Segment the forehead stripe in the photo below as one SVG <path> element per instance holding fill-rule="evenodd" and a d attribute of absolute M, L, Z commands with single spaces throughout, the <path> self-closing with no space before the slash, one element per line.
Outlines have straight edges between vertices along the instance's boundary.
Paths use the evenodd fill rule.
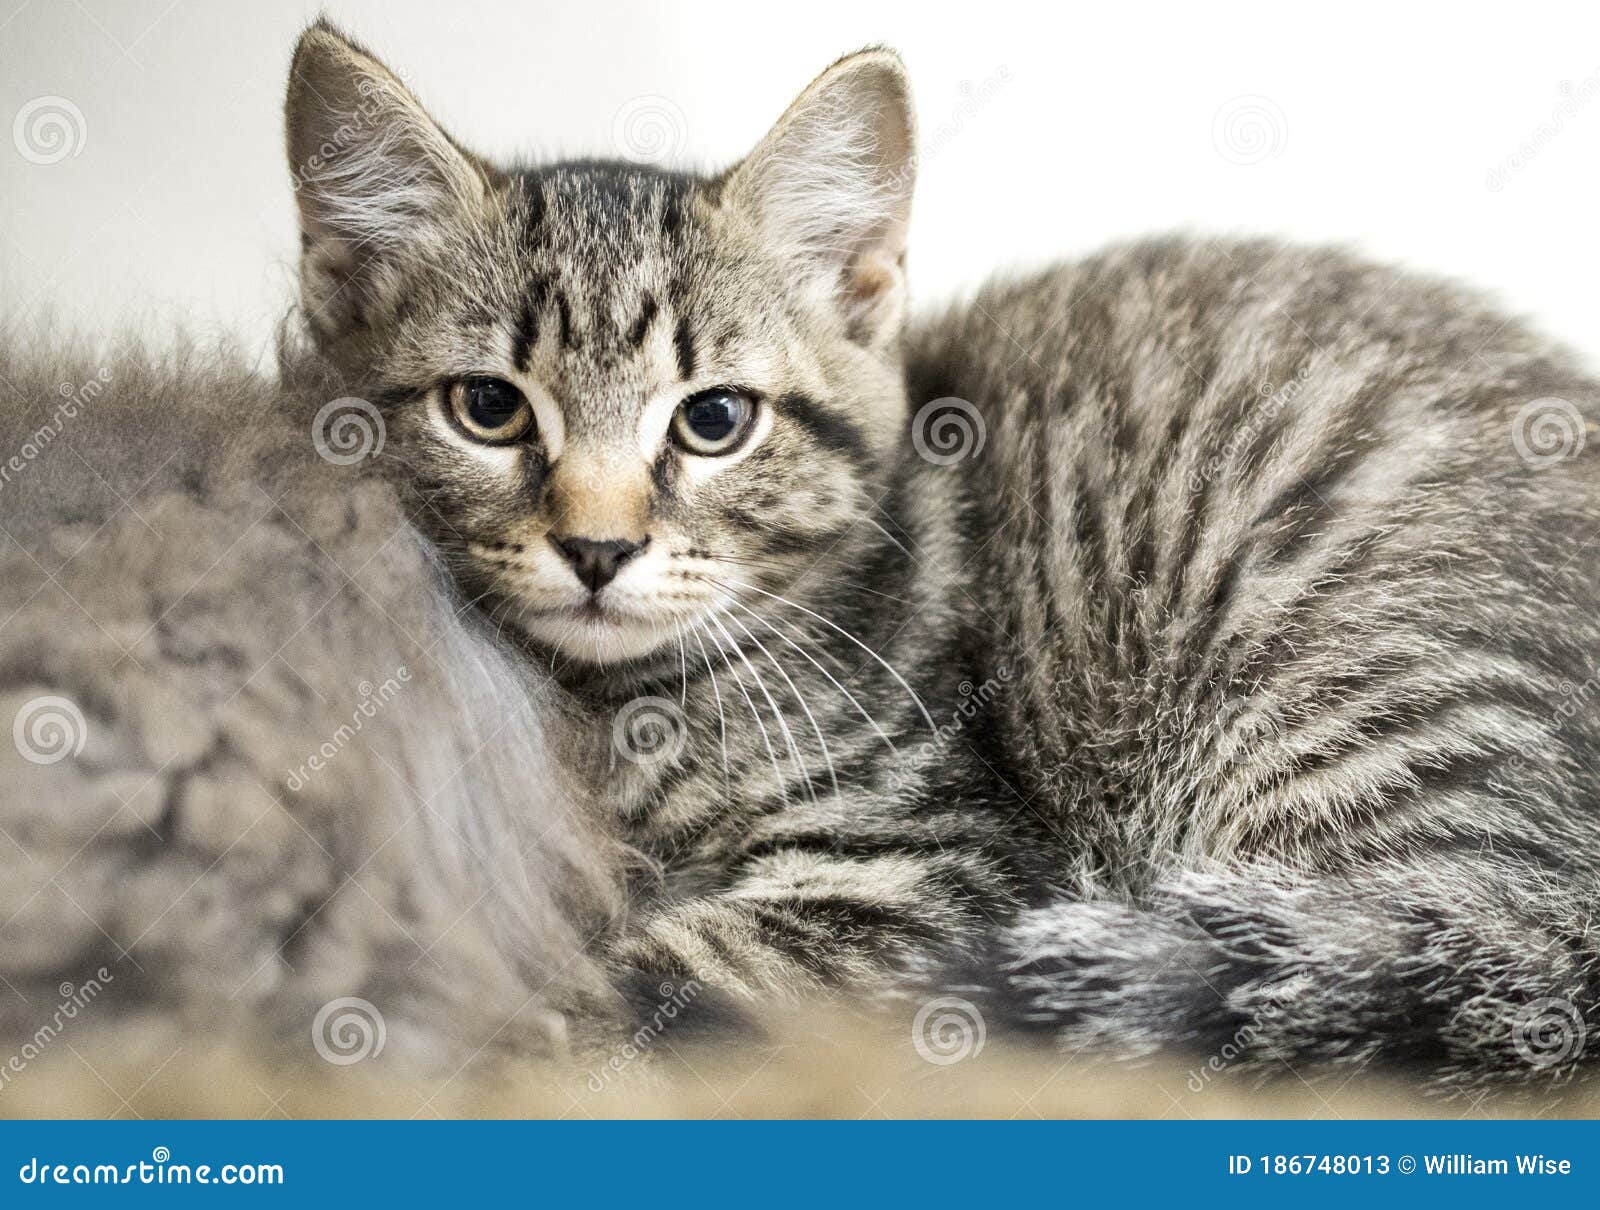
<path fill-rule="evenodd" d="M 810 398 L 800 394 L 788 394 L 778 399 L 775 410 L 780 415 L 793 422 L 818 444 L 828 449 L 844 454 L 863 466 L 870 465 L 873 460 L 862 431 L 842 416 L 822 408 Z"/>
<path fill-rule="evenodd" d="M 631 345 L 636 349 L 641 347 L 658 312 L 658 303 L 652 294 L 645 294 L 642 311 L 630 332 L 628 338 Z"/>
<path fill-rule="evenodd" d="M 686 315 L 680 315 L 675 328 L 674 342 L 680 378 L 686 381 L 694 377 L 696 363 L 694 340 Z"/>
<path fill-rule="evenodd" d="M 560 343 L 563 349 L 573 349 L 575 345 L 570 304 L 564 292 L 557 291 L 555 299 L 558 312 Z"/>
<path fill-rule="evenodd" d="M 529 370 L 532 350 L 538 339 L 539 317 L 544 305 L 546 286 L 544 279 L 536 277 L 530 284 L 523 298 L 513 342 L 513 360 L 518 370 L 525 373 Z"/>

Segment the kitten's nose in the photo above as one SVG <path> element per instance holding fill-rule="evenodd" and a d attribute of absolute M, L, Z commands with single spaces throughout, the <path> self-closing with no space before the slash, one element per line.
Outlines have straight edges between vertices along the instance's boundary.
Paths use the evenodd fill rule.
<path fill-rule="evenodd" d="M 598 540 L 550 535 L 550 540 L 559 552 L 568 560 L 579 580 L 595 593 L 613 580 L 624 563 L 642 550 L 648 543 L 648 537 L 638 542 L 623 540 Z"/>

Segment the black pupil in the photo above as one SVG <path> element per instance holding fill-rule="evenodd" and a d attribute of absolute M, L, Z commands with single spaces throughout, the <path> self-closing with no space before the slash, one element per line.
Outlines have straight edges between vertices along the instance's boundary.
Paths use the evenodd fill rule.
<path fill-rule="evenodd" d="M 515 418 L 522 404 L 521 394 L 510 384 L 498 379 L 479 379 L 468 383 L 468 413 L 474 422 L 487 430 L 502 427 Z"/>
<path fill-rule="evenodd" d="M 687 403 L 686 418 L 688 426 L 698 437 L 711 442 L 723 440 L 734 432 L 741 418 L 741 409 L 737 397 L 727 393 L 712 393 L 692 399 Z"/>

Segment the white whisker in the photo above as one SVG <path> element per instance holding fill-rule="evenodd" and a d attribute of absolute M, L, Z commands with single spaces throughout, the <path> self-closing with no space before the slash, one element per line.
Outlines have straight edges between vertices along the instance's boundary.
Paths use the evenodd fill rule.
<path fill-rule="evenodd" d="M 895 547 L 909 558 L 914 558 L 911 552 L 895 538 L 892 534 L 873 518 L 865 515 L 864 519 L 886 537 Z"/>
<path fill-rule="evenodd" d="M 778 660 L 740 620 L 723 608 L 720 612 L 741 629 L 773 665 L 790 689 L 810 723 L 819 741 L 821 751 L 827 764 L 834 794 L 838 796 L 839 790 L 836 774 L 824 734 L 798 687 Z M 815 802 L 814 787 L 810 793 Z"/>
<path fill-rule="evenodd" d="M 755 721 L 769 756 L 778 785 L 787 801 L 787 787 L 782 775 L 778 760 L 763 722 L 743 683 L 742 678 L 734 667 L 716 634 L 708 629 L 706 633 L 717 647 L 729 672 L 733 677 Z"/>
<path fill-rule="evenodd" d="M 713 612 L 712 620 L 721 630 L 740 659 L 755 680 L 759 690 L 774 713 L 775 718 L 794 762 L 807 786 L 813 801 L 815 801 L 815 789 L 811 786 L 807 768 L 782 712 L 765 685 L 764 680 L 736 640 L 722 623 L 717 613 Z"/>
<path fill-rule="evenodd" d="M 895 755 L 899 755 L 897 747 L 874 718 L 845 686 L 834 677 L 822 664 L 775 626 L 746 605 L 735 595 L 730 595 L 730 600 L 763 625 L 809 662 L 832 684 L 837 688 L 868 723 Z"/>
<path fill-rule="evenodd" d="M 817 619 L 862 649 L 883 667 L 906 691 L 922 715 L 930 731 L 937 732 L 937 728 L 923 702 L 905 679 L 880 655 L 852 634 L 821 615 L 787 598 L 756 586 L 737 581 L 728 581 L 729 584 L 752 589 Z"/>
<path fill-rule="evenodd" d="M 686 651 L 681 630 L 677 637 L 680 654 L 681 682 L 680 706 L 687 706 L 687 670 Z"/>
<path fill-rule="evenodd" d="M 700 648 L 712 686 L 718 713 L 722 755 L 726 785 L 730 779 L 730 775 L 726 721 L 718 683 L 702 637 L 699 632 L 703 629 L 703 624 L 695 623 L 696 641 Z"/>

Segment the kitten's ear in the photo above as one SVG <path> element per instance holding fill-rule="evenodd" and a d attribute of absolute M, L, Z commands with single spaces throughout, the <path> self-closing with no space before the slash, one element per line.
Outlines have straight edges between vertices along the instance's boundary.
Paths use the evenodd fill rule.
<path fill-rule="evenodd" d="M 487 192 L 485 169 L 452 141 L 390 69 L 323 19 L 303 33 L 292 61 L 286 101 L 287 151 L 296 194 L 303 240 L 302 282 L 306 312 L 319 336 L 343 335 L 375 320 L 373 313 L 397 282 L 398 264 L 406 247 L 425 241 L 431 232 L 481 207 Z"/>
<path fill-rule="evenodd" d="M 915 123 L 908 79 L 898 56 L 885 49 L 869 49 L 841 59 L 815 80 L 790 107 L 758 147 L 729 173 L 725 197 L 754 217 L 762 234 L 813 278 L 835 289 L 856 337 L 871 342 L 898 331 L 904 307 L 904 259 L 916 165 Z"/>

